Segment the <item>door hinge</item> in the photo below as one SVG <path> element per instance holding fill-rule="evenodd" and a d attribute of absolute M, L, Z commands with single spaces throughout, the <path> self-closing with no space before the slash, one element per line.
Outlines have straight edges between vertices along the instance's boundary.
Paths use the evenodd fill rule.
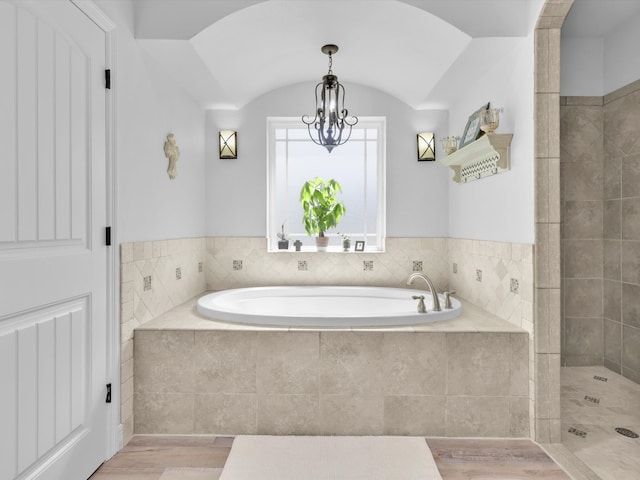
<path fill-rule="evenodd" d="M 111 403 L 111 383 L 110 383 L 106 385 L 107 391 L 106 399 L 106 403 Z"/>
<path fill-rule="evenodd" d="M 105 242 L 106 246 L 111 246 L 111 226 L 107 226 L 105 230 Z"/>
<path fill-rule="evenodd" d="M 107 89 L 111 89 L 111 73 L 110 69 L 106 69 L 105 72 L 105 88 Z"/>

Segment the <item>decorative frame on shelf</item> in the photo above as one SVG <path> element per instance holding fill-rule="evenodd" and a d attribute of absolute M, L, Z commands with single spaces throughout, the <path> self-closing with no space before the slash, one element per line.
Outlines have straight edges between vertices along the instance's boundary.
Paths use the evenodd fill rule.
<path fill-rule="evenodd" d="M 510 147 L 513 135 L 511 134 L 491 134 L 482 136 L 482 137 L 440 160 L 442 164 L 450 167 L 454 172 L 453 182 L 461 183 L 467 183 L 475 180 L 507 171 L 510 169 Z"/>
<path fill-rule="evenodd" d="M 480 120 L 479 113 L 484 110 L 488 110 L 490 107 L 490 101 L 479 109 L 470 115 L 469 117 L 463 133 L 460 139 L 459 149 L 465 146 L 478 139 L 483 133 L 480 129 Z"/>
<path fill-rule="evenodd" d="M 363 241 L 356 241 L 354 251 L 359 252 L 363 252 L 365 247 L 365 242 Z"/>

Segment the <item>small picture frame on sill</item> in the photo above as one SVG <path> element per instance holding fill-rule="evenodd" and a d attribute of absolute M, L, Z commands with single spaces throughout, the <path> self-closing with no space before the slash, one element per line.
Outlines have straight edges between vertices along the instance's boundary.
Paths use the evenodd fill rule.
<path fill-rule="evenodd" d="M 356 241 L 354 250 L 357 252 L 363 252 L 365 247 L 365 242 L 363 241 Z"/>
<path fill-rule="evenodd" d="M 480 137 L 483 133 L 480 129 L 480 119 L 479 114 L 481 111 L 489 109 L 491 103 L 487 103 L 479 109 L 469 116 L 468 120 L 463 133 L 460 140 L 459 149 L 460 149 L 474 141 Z"/>

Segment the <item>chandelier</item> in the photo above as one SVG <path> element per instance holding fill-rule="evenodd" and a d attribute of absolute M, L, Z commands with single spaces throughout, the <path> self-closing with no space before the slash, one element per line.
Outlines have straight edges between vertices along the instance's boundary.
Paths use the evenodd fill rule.
<path fill-rule="evenodd" d="M 315 86 L 316 110 L 315 116 L 312 120 L 309 115 L 303 115 L 302 120 L 308 127 L 309 134 L 313 142 L 326 148 L 329 153 L 337 146 L 344 144 L 349 140 L 352 128 L 358 121 L 357 117 L 348 115 L 348 111 L 344 106 L 345 89 L 338 81 L 338 77 L 332 73 L 332 55 L 338 51 L 338 46 L 329 44 L 322 47 L 321 51 L 329 56 L 329 66 L 328 73 L 322 77 L 322 81 Z"/>

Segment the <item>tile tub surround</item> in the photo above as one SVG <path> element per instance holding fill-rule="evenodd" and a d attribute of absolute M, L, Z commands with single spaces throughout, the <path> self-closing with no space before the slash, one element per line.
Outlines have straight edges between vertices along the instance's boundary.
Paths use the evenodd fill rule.
<path fill-rule="evenodd" d="M 258 286 L 281 285 L 369 285 L 404 288 L 409 274 L 417 268 L 422 268 L 440 291 L 446 290 L 449 284 L 449 238 L 386 238 L 384 252 L 296 252 L 291 249 L 286 252 L 267 252 L 267 238 L 235 237 L 207 237 L 207 289 L 214 290 Z"/>
<path fill-rule="evenodd" d="M 266 253 L 266 239 L 242 237 L 211 237 L 204 238 L 129 243 L 121 245 L 122 379 L 122 417 L 125 444 L 133 433 L 133 328 L 148 321 L 185 298 L 189 298 L 205 291 L 258 285 L 330 283 L 348 285 L 372 285 L 405 287 L 408 274 L 421 268 L 431 277 L 439 290 L 456 289 L 460 295 L 468 294 L 483 304 L 484 308 L 531 333 L 531 303 L 528 295 L 532 282 L 532 245 L 440 238 L 387 238 L 385 253 L 338 253 L 288 252 Z M 473 276 L 478 268 L 484 271 L 483 283 L 476 284 Z M 201 260 L 206 279 L 206 288 L 199 270 L 184 265 L 200 265 Z M 168 292 L 165 287 L 176 286 L 190 286 L 180 292 Z M 520 289 L 517 295 L 510 291 L 512 278 Z M 451 270 L 454 256 L 457 263 L 456 275 Z M 181 268 L 181 280 L 175 280 L 177 267 Z M 145 291 L 145 280 L 150 280 L 151 291 Z"/>
<path fill-rule="evenodd" d="M 563 246 L 564 315 L 563 320 L 563 364 L 568 366 L 603 365 L 636 382 L 640 382 L 640 269 L 637 260 L 640 256 L 640 139 L 640 80 L 602 97 L 562 97 L 561 113 L 562 176 L 564 217 Z"/>
<path fill-rule="evenodd" d="M 275 285 L 369 285 L 405 288 L 408 275 L 414 271 L 424 271 L 433 281 L 439 292 L 455 290 L 457 294 L 505 320 L 528 331 L 533 332 L 532 306 L 533 298 L 533 245 L 527 244 L 443 238 L 387 238 L 384 252 L 344 253 L 288 252 L 268 253 L 266 238 L 230 237 L 207 237 L 207 286 L 209 290 Z M 483 282 L 476 282 L 475 276 L 478 268 L 484 271 Z M 511 280 L 515 280 L 518 287 L 518 293 L 511 292 Z M 457 273 L 452 273 L 452 263 L 457 263 Z M 416 287 L 422 289 L 424 285 L 420 283 Z"/>
<path fill-rule="evenodd" d="M 133 403 L 134 379 L 133 330 L 137 327 L 183 303 L 206 289 L 204 266 L 206 254 L 206 238 L 190 238 L 126 243 L 120 244 L 121 360 L 121 422 L 123 426 L 123 439 L 125 445 L 133 434 Z"/>
<path fill-rule="evenodd" d="M 463 315 L 457 319 L 420 326 L 395 329 L 335 330 L 270 329 L 235 325 L 206 319 L 196 313 L 194 299 L 135 330 L 135 432 L 159 434 L 274 434 L 401 435 L 522 437 L 529 436 L 529 408 L 528 333 L 470 304 L 465 304 Z"/>

